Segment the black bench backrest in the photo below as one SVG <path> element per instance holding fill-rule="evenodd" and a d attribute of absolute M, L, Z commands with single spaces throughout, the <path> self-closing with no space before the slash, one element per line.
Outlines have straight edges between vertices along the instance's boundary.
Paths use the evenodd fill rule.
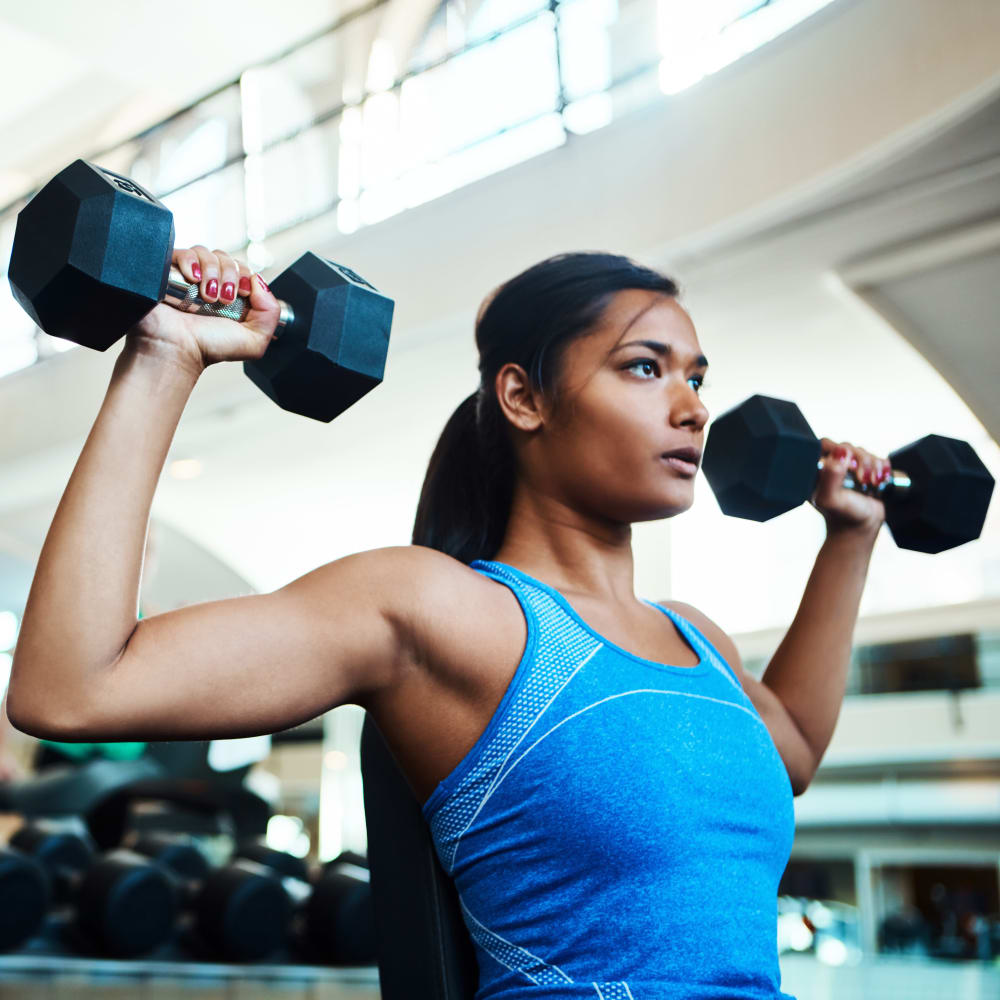
<path fill-rule="evenodd" d="M 478 981 L 478 970 L 474 949 L 463 920 L 454 884 L 441 867 L 419 804 L 371 716 L 367 715 L 361 733 L 361 759 L 371 881 L 379 952 L 378 960 L 382 1000 L 473 1000 Z"/>

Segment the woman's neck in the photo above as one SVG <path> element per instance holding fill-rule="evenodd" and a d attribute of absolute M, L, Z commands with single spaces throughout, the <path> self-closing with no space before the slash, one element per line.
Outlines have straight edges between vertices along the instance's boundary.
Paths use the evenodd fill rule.
<path fill-rule="evenodd" d="M 513 566 L 566 594 L 625 604 L 634 602 L 634 565 L 631 544 L 631 525 L 600 524 L 549 498 L 528 496 L 522 492 L 515 495 L 504 539 L 493 559 Z"/>

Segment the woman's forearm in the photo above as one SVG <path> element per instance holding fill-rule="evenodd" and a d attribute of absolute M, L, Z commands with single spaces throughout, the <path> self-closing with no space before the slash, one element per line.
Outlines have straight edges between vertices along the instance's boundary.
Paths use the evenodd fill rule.
<path fill-rule="evenodd" d="M 71 722 L 87 692 L 89 676 L 115 662 L 135 628 L 143 553 L 153 495 L 182 411 L 197 381 L 198 373 L 161 353 L 127 342 L 116 363 L 106 397 L 61 499 L 40 554 L 25 609 L 13 661 L 8 700 L 12 723 L 38 721 L 49 727 Z"/>
<path fill-rule="evenodd" d="M 832 737 L 844 696 L 855 627 L 862 594 L 877 531 L 866 529 L 830 531 L 820 550 L 793 622 L 769 663 L 761 679 L 780 699 L 814 752 L 817 768 Z"/>

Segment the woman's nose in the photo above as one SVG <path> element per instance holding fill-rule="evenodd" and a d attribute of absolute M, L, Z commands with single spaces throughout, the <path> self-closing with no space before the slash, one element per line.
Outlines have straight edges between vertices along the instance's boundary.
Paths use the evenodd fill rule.
<path fill-rule="evenodd" d="M 690 386 L 686 386 L 682 392 L 675 394 L 670 401 L 672 419 L 676 422 L 683 423 L 694 423 L 699 429 L 707 423 L 709 415 L 708 411 L 696 390 Z"/>

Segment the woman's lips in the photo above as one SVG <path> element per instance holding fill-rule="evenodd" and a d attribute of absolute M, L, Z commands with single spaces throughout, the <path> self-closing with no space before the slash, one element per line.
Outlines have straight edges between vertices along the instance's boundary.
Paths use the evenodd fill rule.
<path fill-rule="evenodd" d="M 689 476 L 695 476 L 698 467 L 697 464 L 675 457 L 665 457 L 664 460 L 668 465 L 680 473 Z"/>

